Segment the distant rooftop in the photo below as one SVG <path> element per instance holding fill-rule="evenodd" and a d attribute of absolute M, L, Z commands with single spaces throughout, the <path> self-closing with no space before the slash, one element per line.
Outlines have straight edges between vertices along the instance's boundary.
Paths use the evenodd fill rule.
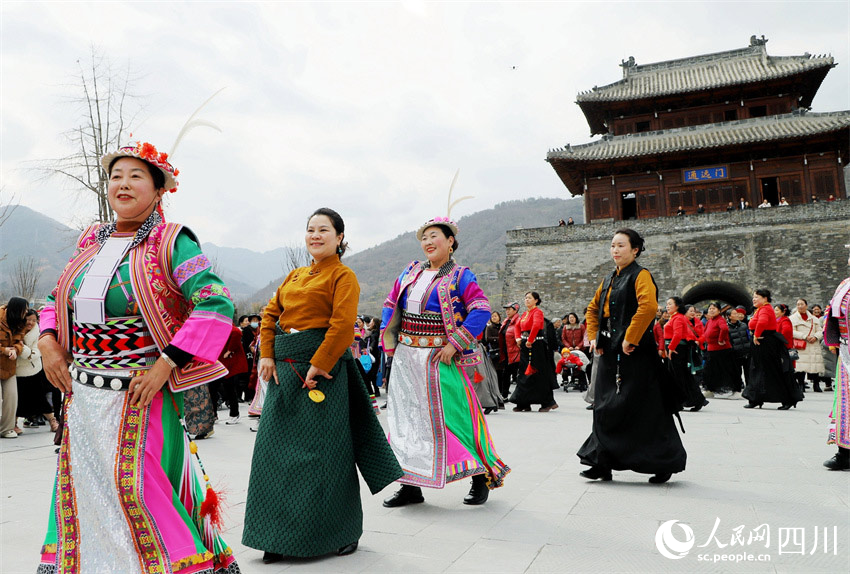
<path fill-rule="evenodd" d="M 850 111 L 843 111 L 827 113 L 809 113 L 801 110 L 794 113 L 672 129 L 615 136 L 608 135 L 595 142 L 552 150 L 547 155 L 547 160 L 592 161 L 652 155 L 760 142 L 792 139 L 850 128 Z"/>
<path fill-rule="evenodd" d="M 746 84 L 792 76 L 822 68 L 828 69 L 835 66 L 833 57 L 828 55 L 813 56 L 807 53 L 800 56 L 768 56 L 766 49 L 767 40 L 753 36 L 748 47 L 739 49 L 643 65 L 636 64 L 633 57 L 622 63 L 624 77 L 620 81 L 580 93 L 577 97 L 577 103 L 582 103 L 632 100 Z"/>

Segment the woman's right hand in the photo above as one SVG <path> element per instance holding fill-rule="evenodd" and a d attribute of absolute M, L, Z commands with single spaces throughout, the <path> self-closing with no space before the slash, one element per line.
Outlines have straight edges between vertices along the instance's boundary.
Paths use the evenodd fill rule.
<path fill-rule="evenodd" d="M 600 356 L 603 355 L 603 349 L 597 349 L 596 341 L 594 338 L 594 340 L 590 342 L 590 346 L 589 348 L 590 352 Z"/>
<path fill-rule="evenodd" d="M 278 377 L 276 371 L 274 358 L 261 358 L 258 365 L 258 376 L 261 380 L 268 381 L 274 380 L 276 384 L 279 384 Z"/>
<path fill-rule="evenodd" d="M 42 363 L 44 372 L 48 380 L 53 386 L 66 393 L 70 393 L 72 389 L 72 382 L 68 368 L 72 360 L 71 356 L 58 342 L 53 336 L 48 335 L 41 338 L 38 343 L 42 356 Z"/>

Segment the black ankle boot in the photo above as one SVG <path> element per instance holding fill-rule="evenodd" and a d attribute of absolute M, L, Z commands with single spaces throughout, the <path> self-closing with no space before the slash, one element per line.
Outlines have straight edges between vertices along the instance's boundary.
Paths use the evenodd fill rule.
<path fill-rule="evenodd" d="M 264 552 L 263 559 L 262 559 L 264 564 L 269 564 L 278 562 L 284 559 L 284 555 L 270 552 Z"/>
<path fill-rule="evenodd" d="M 594 466 L 584 471 L 580 472 L 580 476 L 589 479 L 594 480 L 599 479 L 603 481 L 608 481 L 612 480 L 611 470 L 600 466 Z"/>
<path fill-rule="evenodd" d="M 842 453 L 840 450 L 836 455 L 824 462 L 823 466 L 830 470 L 846 470 L 850 469 L 850 456 L 846 452 Z"/>
<path fill-rule="evenodd" d="M 352 543 L 342 547 L 338 549 L 337 554 L 339 556 L 344 556 L 352 554 L 357 550 L 359 544 L 359 540 Z"/>
<path fill-rule="evenodd" d="M 487 486 L 487 480 L 486 475 L 481 474 L 473 476 L 471 489 L 467 495 L 463 498 L 463 503 L 467 505 L 482 505 L 488 500 L 489 494 L 489 490 Z"/>
<path fill-rule="evenodd" d="M 424 502 L 424 498 L 420 487 L 418 487 L 407 485 L 402 485 L 400 489 L 390 497 L 383 501 L 383 506 L 392 508 L 412 504 Z"/>

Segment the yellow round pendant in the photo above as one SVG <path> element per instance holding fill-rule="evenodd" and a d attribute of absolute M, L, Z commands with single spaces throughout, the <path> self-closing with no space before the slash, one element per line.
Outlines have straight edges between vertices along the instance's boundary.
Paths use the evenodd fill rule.
<path fill-rule="evenodd" d="M 310 390 L 308 394 L 310 399 L 314 402 L 317 403 L 324 401 L 325 397 L 324 393 L 318 389 Z"/>

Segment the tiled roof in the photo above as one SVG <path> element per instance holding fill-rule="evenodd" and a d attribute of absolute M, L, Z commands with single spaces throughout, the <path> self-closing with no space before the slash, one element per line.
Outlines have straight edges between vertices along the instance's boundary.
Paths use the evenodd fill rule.
<path fill-rule="evenodd" d="M 764 43 L 746 48 L 645 65 L 623 64 L 625 77 L 620 81 L 582 93 L 577 96 L 577 103 L 632 100 L 758 82 L 800 74 L 816 69 L 834 67 L 834 58 L 828 55 L 814 56 L 807 54 L 800 56 L 779 57 L 767 56 Z"/>
<path fill-rule="evenodd" d="M 650 132 L 617 136 L 606 136 L 602 139 L 591 143 L 552 150 L 547 155 L 547 160 L 590 161 L 663 154 L 691 150 L 695 150 L 759 142 L 793 139 L 850 128 L 850 111 L 843 111 L 827 113 L 808 113 L 801 111 L 795 113 Z"/>

